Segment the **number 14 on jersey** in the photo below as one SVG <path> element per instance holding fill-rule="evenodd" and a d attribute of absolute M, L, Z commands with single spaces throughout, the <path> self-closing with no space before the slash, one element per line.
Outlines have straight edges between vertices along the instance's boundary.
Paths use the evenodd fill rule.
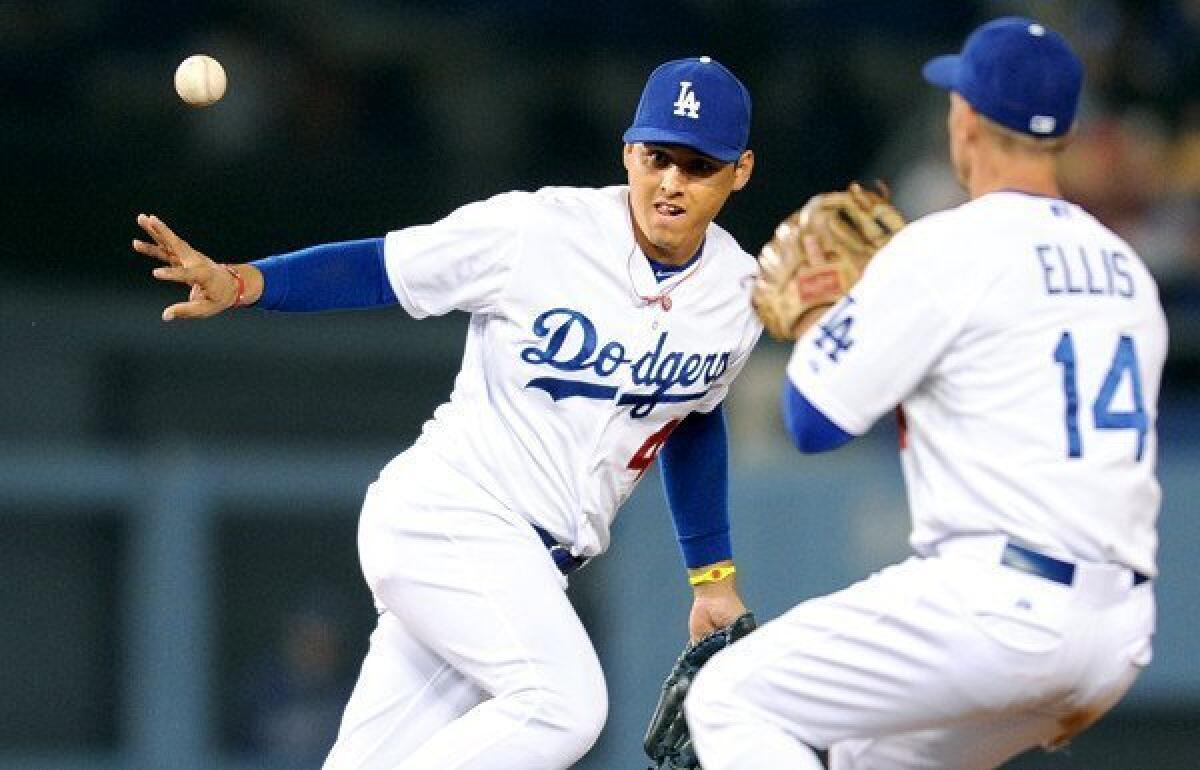
<path fill-rule="evenodd" d="M 1092 404 L 1091 410 L 1094 427 L 1099 430 L 1136 430 L 1136 461 L 1142 461 L 1148 427 L 1148 418 L 1145 410 L 1136 350 L 1133 338 L 1127 335 L 1121 335 L 1111 363 Z M 1054 351 L 1054 360 L 1062 367 L 1065 405 L 1065 425 L 1067 438 L 1068 458 L 1083 458 L 1084 448 L 1079 423 L 1079 397 L 1077 379 L 1077 365 L 1074 342 L 1070 331 L 1064 331 Z M 1132 409 L 1128 411 L 1114 411 L 1113 401 L 1121 382 L 1127 374 L 1129 379 L 1132 397 Z"/>

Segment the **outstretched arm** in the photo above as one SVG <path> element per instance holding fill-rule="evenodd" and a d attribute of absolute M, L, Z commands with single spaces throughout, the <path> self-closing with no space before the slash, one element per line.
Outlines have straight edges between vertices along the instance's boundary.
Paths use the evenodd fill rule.
<path fill-rule="evenodd" d="M 397 299 L 388 279 L 384 262 L 384 238 L 378 238 L 323 244 L 239 265 L 221 265 L 191 247 L 176 235 L 157 217 L 140 215 L 137 221 L 152 238 L 153 242 L 133 241 L 134 250 L 166 262 L 169 266 L 157 268 L 153 274 L 158 279 L 190 284 L 190 300 L 166 308 L 163 319 L 208 317 L 231 307 L 255 304 L 262 309 L 295 312 L 363 308 L 395 304 Z"/>

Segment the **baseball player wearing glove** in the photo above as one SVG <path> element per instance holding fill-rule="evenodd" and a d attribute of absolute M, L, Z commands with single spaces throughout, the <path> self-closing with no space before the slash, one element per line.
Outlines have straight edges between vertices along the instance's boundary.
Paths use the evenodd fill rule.
<path fill-rule="evenodd" d="M 727 441 L 722 402 L 762 332 L 745 296 L 756 262 L 712 219 L 751 176 L 750 94 L 730 71 L 707 56 L 663 63 L 648 78 L 621 153 L 629 184 L 602 188 L 562 187 L 503 194 L 462 206 L 438 222 L 395 230 L 382 237 L 322 245 L 237 265 L 221 265 L 189 245 L 156 216 L 137 218 L 149 241 L 134 241 L 134 250 L 162 261 L 154 277 L 190 286 L 190 297 L 163 310 L 165 319 L 204 318 L 243 305 L 290 312 L 398 305 L 415 319 L 457 310 L 470 314 L 463 364 L 450 397 L 423 426 L 419 440 L 389 462 L 367 492 L 359 522 L 359 558 L 381 616 L 324 770 L 565 770 L 595 742 L 607 715 L 607 693 L 597 654 L 565 592 L 568 575 L 608 548 L 613 517 L 650 466 L 657 460 L 694 593 L 688 632 L 696 639 L 732 622 L 747 610 L 735 589 L 727 507 Z M 396 372 L 397 398 L 402 398 L 406 377 Z"/>
<path fill-rule="evenodd" d="M 1059 748 L 1104 715 L 1124 696 L 1152 655 L 1159 490 L 1155 469 L 1157 400 L 1167 348 L 1167 327 L 1154 279 L 1131 246 L 1060 193 L 1055 169 L 1082 90 L 1082 64 L 1059 35 L 1031 19 L 1010 17 L 987 23 L 970 35 L 960 55 L 938 57 L 925 66 L 926 79 L 951 91 L 948 127 L 952 161 L 970 201 L 911 222 L 883 244 L 851 290 L 796 340 L 784 387 L 785 422 L 803 451 L 829 451 L 864 433 L 884 414 L 897 413 L 915 555 L 833 594 L 806 600 L 711 660 L 697 674 L 684 705 L 693 741 L 704 770 L 818 769 L 825 750 L 833 770 L 991 770 L 1031 747 Z M 841 290 L 832 277 L 818 278 L 834 242 L 787 224 L 766 252 L 756 302 L 768 327 L 785 336 L 804 326 L 808 304 L 825 304 Z M 871 247 L 887 237 L 886 216 L 868 216 L 856 193 L 842 210 Z"/>

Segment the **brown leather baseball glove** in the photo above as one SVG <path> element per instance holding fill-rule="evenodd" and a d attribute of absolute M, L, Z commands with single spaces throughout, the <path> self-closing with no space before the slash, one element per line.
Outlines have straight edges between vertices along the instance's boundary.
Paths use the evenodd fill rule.
<path fill-rule="evenodd" d="M 772 238 L 763 248 L 759 257 L 759 272 L 752 295 L 753 306 L 768 333 L 777 339 L 794 340 L 822 312 L 842 298 L 857 282 L 870 259 L 906 224 L 904 217 L 890 202 L 887 187 L 880 182 L 877 190 L 869 190 L 853 182 L 846 190 L 816 194 L 805 205 L 781 222 Z"/>

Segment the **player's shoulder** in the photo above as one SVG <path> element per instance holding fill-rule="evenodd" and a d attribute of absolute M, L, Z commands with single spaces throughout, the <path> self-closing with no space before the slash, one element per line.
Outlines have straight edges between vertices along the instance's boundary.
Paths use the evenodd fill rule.
<path fill-rule="evenodd" d="M 1132 245 L 1121 235 L 1113 230 L 1080 204 L 1063 201 L 1073 217 L 1081 228 L 1085 228 L 1094 234 L 1094 237 L 1107 241 L 1111 248 L 1126 255 L 1136 257 L 1140 262 L 1140 257 Z"/>
<path fill-rule="evenodd" d="M 499 193 L 463 204 L 448 214 L 445 221 L 455 223 L 460 226 L 469 225 L 520 229 L 529 218 L 534 202 L 533 194 L 526 191 L 515 190 Z"/>
<path fill-rule="evenodd" d="M 604 188 L 595 188 L 556 186 L 548 186 L 532 190 L 514 190 L 498 193 L 477 203 L 488 207 L 513 210 L 520 210 L 550 215 L 560 213 L 571 216 L 577 216 L 580 212 L 610 209 L 619 209 L 621 204 L 620 187 Z"/>
<path fill-rule="evenodd" d="M 905 249 L 923 254 L 928 258 L 953 258 L 957 256 L 975 261 L 973 256 L 993 249 L 1004 250 L 1016 235 L 1024 237 L 1037 227 L 1037 221 L 1057 216 L 1059 212 L 1077 212 L 1081 216 L 1088 216 L 1083 210 L 1065 201 L 1006 191 L 976 197 L 955 206 L 928 213 L 912 221 L 897 234 L 889 245 L 894 250 Z"/>
<path fill-rule="evenodd" d="M 920 276 L 938 276 L 938 286 L 961 286 L 987 284 L 1005 261 L 988 258 L 990 251 L 1003 249 L 1005 227 L 1011 228 L 1013 224 L 1002 225 L 999 220 L 1005 219 L 976 200 L 932 212 L 911 221 L 890 239 L 888 244 L 872 259 L 870 271 L 885 276 L 903 276 L 908 280 L 922 280 Z"/>
<path fill-rule="evenodd" d="M 1161 304 L 1157 280 L 1137 249 L 1124 237 L 1109 227 L 1079 204 L 1071 203 L 1070 206 L 1074 216 L 1079 220 L 1082 226 L 1087 228 L 1094 240 L 1099 241 L 1103 249 L 1120 261 L 1121 269 L 1134 271 L 1139 282 L 1150 287 L 1152 291 L 1145 294 L 1153 297 L 1156 303 Z"/>
<path fill-rule="evenodd" d="M 893 240 L 910 241 L 925 241 L 958 238 L 964 231 L 968 232 L 979 224 L 988 221 L 988 213 L 984 208 L 977 205 L 978 201 L 968 201 L 958 205 L 931 212 L 909 222 Z"/>
<path fill-rule="evenodd" d="M 594 238 L 603 233 L 617 231 L 627 218 L 626 194 L 624 186 L 595 187 L 545 186 L 529 194 L 526 203 L 533 215 L 529 220 L 531 227 L 541 229 L 543 236 L 555 235 L 569 239 L 577 237 Z"/>
<path fill-rule="evenodd" d="M 545 186 L 532 193 L 531 204 L 551 212 L 557 211 L 576 216 L 581 212 L 608 212 L 621 210 L 626 199 L 625 187 L 621 186 L 598 187 Z"/>
<path fill-rule="evenodd" d="M 956 235 L 967 229 L 957 208 L 932 212 L 910 221 L 891 238 L 886 246 L 874 257 L 873 262 L 883 264 L 898 260 L 910 265 L 913 260 L 927 261 L 939 254 L 945 253 L 944 245 L 957 239 Z"/>

